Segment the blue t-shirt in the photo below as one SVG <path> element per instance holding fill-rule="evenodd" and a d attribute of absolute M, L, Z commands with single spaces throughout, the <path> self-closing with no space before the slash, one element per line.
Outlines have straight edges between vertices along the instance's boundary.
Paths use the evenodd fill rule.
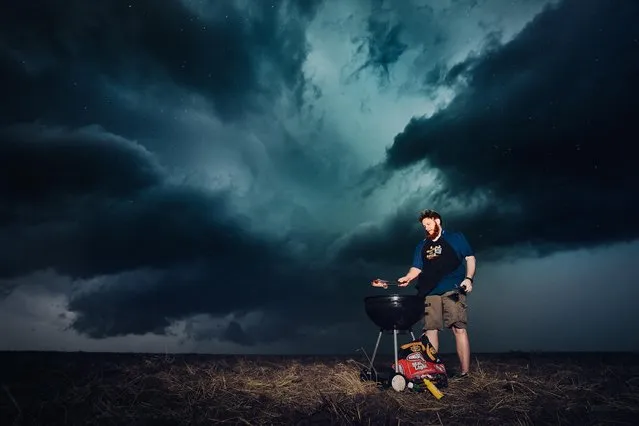
<path fill-rule="evenodd" d="M 446 264 L 453 265 L 459 264 L 452 271 L 448 271 L 439 278 L 433 289 L 424 295 L 439 295 L 457 288 L 464 279 L 466 275 L 466 268 L 465 257 L 474 255 L 473 250 L 463 234 L 459 232 L 448 232 L 442 229 L 442 233 L 438 241 L 434 242 L 428 239 L 422 239 L 415 249 L 412 266 L 421 270 L 423 274 L 437 274 L 436 266 L 446 269 Z M 430 264 L 424 265 L 425 261 Z"/>

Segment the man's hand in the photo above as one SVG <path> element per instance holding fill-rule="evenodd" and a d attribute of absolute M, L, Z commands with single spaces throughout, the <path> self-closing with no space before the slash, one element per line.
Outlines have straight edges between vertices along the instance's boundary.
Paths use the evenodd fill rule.
<path fill-rule="evenodd" d="M 473 286 L 471 280 L 467 279 L 464 279 L 459 286 L 463 288 L 465 293 L 470 293 L 472 290 Z"/>
<path fill-rule="evenodd" d="M 386 289 L 388 288 L 388 284 L 387 281 L 379 279 L 376 279 L 372 281 L 371 284 L 373 287 L 380 287 Z"/>
<path fill-rule="evenodd" d="M 399 284 L 397 285 L 400 287 L 406 287 L 411 281 L 419 276 L 422 270 L 415 267 L 411 267 L 406 275 L 403 276 L 397 280 Z"/>
<path fill-rule="evenodd" d="M 397 280 L 399 284 L 397 285 L 400 287 L 404 287 L 408 286 L 408 285 L 412 279 L 413 278 L 411 278 L 407 276 L 402 276 L 404 277 L 401 277 Z"/>

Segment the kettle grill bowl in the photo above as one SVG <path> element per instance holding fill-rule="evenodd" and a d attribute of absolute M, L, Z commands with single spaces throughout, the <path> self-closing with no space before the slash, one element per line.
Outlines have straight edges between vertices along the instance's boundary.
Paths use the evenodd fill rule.
<path fill-rule="evenodd" d="M 386 295 L 372 296 L 364 298 L 365 304 L 365 311 L 370 320 L 379 327 L 384 330 L 408 330 L 424 316 L 424 298 L 416 295 L 394 295 Z"/>

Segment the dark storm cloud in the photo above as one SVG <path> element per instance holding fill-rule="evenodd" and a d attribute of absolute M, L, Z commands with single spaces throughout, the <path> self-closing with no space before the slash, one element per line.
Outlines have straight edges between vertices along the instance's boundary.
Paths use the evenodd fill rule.
<path fill-rule="evenodd" d="M 313 327 L 320 328 L 332 324 L 362 319 L 361 301 L 372 273 L 364 271 L 319 270 L 276 255 L 278 245 L 272 244 L 266 250 L 256 251 L 245 250 L 244 257 L 237 255 L 213 256 L 205 260 L 175 265 L 170 269 L 124 273 L 119 278 L 106 277 L 102 287 L 79 293 L 70 300 L 69 309 L 78 315 L 72 327 L 80 332 L 95 338 L 152 332 L 163 333 L 175 320 L 186 319 L 193 315 L 206 314 L 219 318 L 234 315 L 222 328 L 206 329 L 190 336 L 197 339 L 228 339 L 232 333 L 234 342 L 251 345 L 301 337 L 303 328 Z M 252 311 L 264 313 L 265 318 L 257 324 L 241 325 L 244 315 Z M 332 287 L 329 283 L 337 278 L 342 288 Z M 331 315 L 325 315 L 330 306 Z"/>
<path fill-rule="evenodd" d="M 182 144 L 184 128 L 177 128 L 163 110 L 187 104 L 191 92 L 205 97 L 222 119 L 233 120 L 258 107 L 260 98 L 270 99 L 289 89 L 300 99 L 305 82 L 301 68 L 306 56 L 305 27 L 321 1 L 259 2 L 242 11 L 236 2 L 189 2 L 114 1 L 103 4 L 46 1 L 35 3 L 3 3 L 0 12 L 0 126 L 0 240 L 12 242 L 0 247 L 0 281 L 5 297 L 11 290 L 16 277 L 48 269 L 73 278 L 92 279 L 102 283 L 74 292 L 69 306 L 77 315 L 73 328 L 94 338 L 162 330 L 173 320 L 204 312 L 217 316 L 260 308 L 275 310 L 280 305 L 293 307 L 281 314 L 304 312 L 305 304 L 298 306 L 291 291 L 282 297 L 279 286 L 296 282 L 306 273 L 285 254 L 286 241 L 271 241 L 248 233 L 242 217 L 229 211 L 225 194 L 179 184 L 157 163 L 155 155 L 131 140 L 142 139 L 147 146 L 159 137 Z M 151 112 L 127 104 L 127 99 L 113 97 L 117 91 L 157 102 Z M 277 333 L 264 333 L 266 340 L 295 331 L 281 327 Z M 312 298 L 316 291 L 310 288 L 303 292 Z M 290 266 L 285 273 L 279 270 L 282 264 Z"/>
<path fill-rule="evenodd" d="M 368 21 L 368 29 L 369 35 L 364 38 L 358 46 L 357 53 L 366 53 L 366 59 L 364 64 L 352 75 L 356 76 L 362 71 L 370 68 L 379 77 L 382 82 L 387 83 L 390 78 L 390 69 L 392 65 L 396 63 L 409 46 L 400 40 L 403 25 L 393 23 L 387 20 L 381 20 L 372 16 Z"/>
<path fill-rule="evenodd" d="M 339 303 L 334 303 L 326 285 L 336 279 L 329 269 L 320 271 L 309 262 L 290 257 L 287 253 L 288 240 L 266 240 L 245 231 L 242 216 L 227 210 L 225 195 L 173 183 L 151 154 L 133 142 L 107 133 L 97 127 L 78 130 L 17 125 L 0 133 L 0 157 L 2 161 L 2 223 L 0 238 L 5 243 L 0 251 L 0 283 L 12 283 L 7 278 L 23 276 L 35 271 L 51 270 L 75 278 L 91 279 L 73 292 L 68 308 L 77 315 L 72 328 L 95 338 L 133 333 L 161 332 L 174 321 L 202 313 L 223 316 L 233 313 L 240 318 L 247 312 L 260 309 L 269 315 L 267 320 L 246 330 L 251 339 L 240 339 L 241 334 L 233 328 L 217 337 L 226 338 L 231 334 L 246 344 L 298 335 L 297 326 L 326 323 L 327 319 L 322 313 L 327 303 L 346 306 L 358 293 L 348 289 Z M 347 318 L 347 308 L 331 316 L 331 322 Z M 5 297 L 12 288 L 3 288 Z"/>
<path fill-rule="evenodd" d="M 2 224 L 0 238 L 5 243 L 0 251 L 0 284 L 12 285 L 12 279 L 37 271 L 53 270 L 61 274 L 90 281 L 79 281 L 68 308 L 77 315 L 71 328 L 94 338 L 152 332 L 162 333 L 176 320 L 203 313 L 221 317 L 232 313 L 241 320 L 243 313 L 256 310 L 265 312 L 268 318 L 239 332 L 240 322 L 232 323 L 222 332 L 208 336 L 244 344 L 254 344 L 299 336 L 299 327 L 324 325 L 327 321 L 349 320 L 348 308 L 361 295 L 353 287 L 342 290 L 340 300 L 336 302 L 330 288 L 331 282 L 365 282 L 368 277 L 313 265 L 318 262 L 288 257 L 290 237 L 281 240 L 265 239 L 246 233 L 242 216 L 227 210 L 225 195 L 174 183 L 150 152 L 127 139 L 110 134 L 98 127 L 76 130 L 23 125 L 4 129 L 0 134 L 1 181 L 0 192 Z M 324 313 L 328 304 L 337 309 L 328 319 Z M 14 287 L 3 287 L 2 293 L 5 297 Z"/>
<path fill-rule="evenodd" d="M 400 265 L 404 266 L 412 261 L 413 249 L 412 242 L 420 236 L 416 212 L 409 208 L 413 203 L 406 203 L 393 214 L 387 217 L 382 223 L 367 225 L 355 230 L 349 235 L 343 237 L 344 244 L 336 246 L 335 257 L 335 262 L 356 262 L 363 260 L 365 264 L 380 269 L 381 265 L 392 266 Z"/>
<path fill-rule="evenodd" d="M 0 270 L 3 277 L 20 275 L 31 271 L 51 268 L 74 277 L 87 277 L 118 272 L 134 267 L 165 266 L 197 255 L 208 256 L 234 255 L 242 247 L 260 250 L 259 244 L 252 248 L 236 223 L 229 220 L 225 207 L 224 195 L 172 184 L 149 152 L 131 142 L 96 129 L 84 129 L 77 131 L 39 129 L 20 127 L 0 132 L 0 150 L 2 165 L 0 195 L 2 201 L 3 241 L 15 241 L 10 250 L 4 247 Z"/>
<path fill-rule="evenodd" d="M 195 341 L 200 342 L 214 339 L 236 343 L 245 346 L 254 346 L 265 343 L 268 344 L 282 340 L 299 339 L 303 339 L 307 334 L 302 331 L 297 329 L 299 322 L 306 323 L 306 320 L 298 321 L 293 321 L 289 318 L 279 317 L 279 318 L 269 315 L 266 319 L 262 318 L 250 325 L 243 325 L 236 319 L 232 319 L 225 323 L 204 324 L 198 324 L 193 321 L 187 321 L 184 333 Z M 239 316 L 240 321 L 245 318 Z"/>
<path fill-rule="evenodd" d="M 387 176 L 395 171 L 422 162 L 441 171 L 445 188 L 442 194 L 464 200 L 479 192 L 487 193 L 492 202 L 485 210 L 449 218 L 448 224 L 470 232 L 470 239 L 479 250 L 528 244 L 550 251 L 563 248 L 634 239 L 639 236 L 636 218 L 639 214 L 639 204 L 634 201 L 639 178 L 632 147 L 639 138 L 639 127 L 636 115 L 639 110 L 639 26 L 639 3 L 623 1 L 600 1 L 586 2 L 570 0 L 545 10 L 508 44 L 496 47 L 492 41 L 485 51 L 451 68 L 443 78 L 445 84 L 460 84 L 463 88 L 450 105 L 428 118 L 415 118 L 396 137 L 380 173 Z M 440 204 L 419 207 L 441 208 Z M 405 220 L 414 221 L 414 212 Z"/>
<path fill-rule="evenodd" d="M 111 82 L 173 95 L 169 83 L 207 96 L 220 116 L 230 120 L 257 106 L 253 101 L 256 95 L 277 95 L 283 87 L 300 91 L 304 84 L 300 70 L 306 55 L 305 22 L 315 11 L 318 1 L 258 2 L 248 10 L 240 10 L 230 1 L 210 3 L 210 7 L 200 14 L 190 9 L 182 1 L 168 0 L 160 3 L 149 0 L 128 1 L 118 0 L 97 4 L 76 0 L 64 2 L 45 0 L 37 2 L 3 2 L 0 14 L 0 88 L 4 96 L 0 109 L 0 123 L 39 119 L 52 121 L 63 120 L 67 124 L 100 123 L 111 128 L 117 125 L 135 128 L 121 116 L 103 88 L 104 83 Z M 272 70 L 267 75 L 263 74 L 264 60 Z M 157 86 L 168 86 L 161 91 Z"/>
<path fill-rule="evenodd" d="M 186 319 L 193 315 L 208 314 L 215 318 L 233 316 L 224 326 L 192 332 L 189 337 L 202 340 L 214 338 L 250 345 L 304 337 L 304 329 L 312 328 L 319 329 L 328 325 L 363 320 L 361 301 L 367 290 L 366 285 L 374 273 L 357 265 L 317 267 L 286 257 L 281 244 L 272 241 L 257 248 L 258 243 L 222 242 L 224 254 L 194 257 L 181 263 L 169 262 L 160 269 L 143 269 L 103 278 L 96 278 L 99 282 L 76 294 L 70 300 L 69 309 L 78 315 L 71 327 L 82 333 L 95 338 L 152 332 L 163 333 L 175 320 Z M 258 323 L 242 324 L 245 315 L 251 312 L 262 312 L 265 317 Z M 203 231 L 202 239 L 216 238 Z M 241 248 L 241 253 L 226 253 Z M 171 244 L 165 240 L 157 244 Z"/>
<path fill-rule="evenodd" d="M 108 197 L 127 197 L 161 182 L 163 178 L 163 172 L 150 153 L 143 148 L 122 138 L 104 132 L 97 128 L 88 128 L 73 132 L 63 128 L 53 129 L 37 126 L 15 126 L 3 130 L 0 135 L 0 201 L 6 209 L 14 203 L 55 201 L 66 196 L 80 196 L 88 193 Z"/>

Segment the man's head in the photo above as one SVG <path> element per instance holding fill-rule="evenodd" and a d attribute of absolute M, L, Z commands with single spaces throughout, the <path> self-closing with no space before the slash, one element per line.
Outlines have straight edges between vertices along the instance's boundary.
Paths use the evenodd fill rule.
<path fill-rule="evenodd" d="M 429 239 L 436 239 L 440 235 L 442 228 L 442 222 L 440 214 L 433 210 L 422 210 L 419 215 L 419 221 L 424 228 Z"/>

